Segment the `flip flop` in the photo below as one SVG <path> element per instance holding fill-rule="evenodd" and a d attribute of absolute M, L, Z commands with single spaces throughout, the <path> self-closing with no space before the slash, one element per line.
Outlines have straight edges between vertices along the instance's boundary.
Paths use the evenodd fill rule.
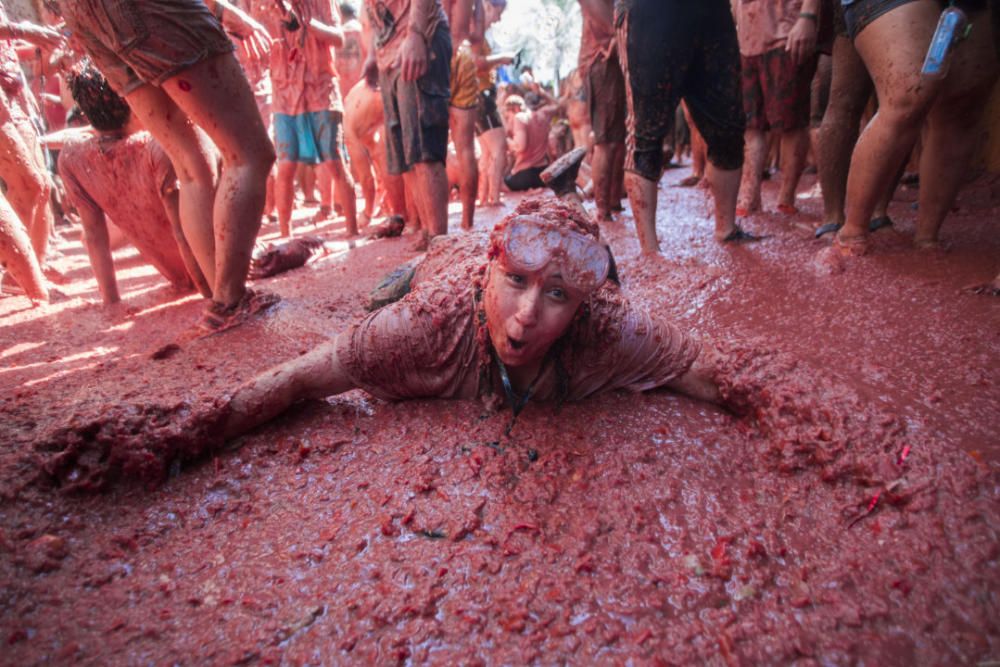
<path fill-rule="evenodd" d="M 814 238 L 820 238 L 825 235 L 829 233 L 834 233 L 840 230 L 843 224 L 835 223 L 828 223 L 823 225 L 822 225 L 816 229 L 814 234 Z"/>
<path fill-rule="evenodd" d="M 874 218 L 869 222 L 869 232 L 874 232 L 880 229 L 893 226 L 893 222 L 888 215 Z"/>
<path fill-rule="evenodd" d="M 766 236 L 760 236 L 747 232 L 738 226 L 736 226 L 734 230 L 724 238 L 722 239 L 722 243 L 744 243 L 755 242 L 763 240 Z"/>

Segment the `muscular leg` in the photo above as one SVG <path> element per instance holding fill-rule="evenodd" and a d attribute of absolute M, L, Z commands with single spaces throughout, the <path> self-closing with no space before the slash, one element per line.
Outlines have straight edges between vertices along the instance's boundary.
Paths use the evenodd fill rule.
<path fill-rule="evenodd" d="M 325 177 L 331 179 L 337 195 L 337 200 L 342 207 L 346 222 L 346 229 L 348 237 L 353 237 L 358 235 L 356 207 L 356 195 L 354 189 L 354 184 L 344 167 L 342 160 L 334 160 L 321 163 L 319 170 L 320 182 L 324 179 L 323 173 Z"/>
<path fill-rule="evenodd" d="M 492 205 L 499 204 L 506 159 L 506 138 L 503 128 L 492 128 L 480 136 L 480 141 L 487 147 L 492 158 L 487 175 L 487 190 L 486 203 Z"/>
<path fill-rule="evenodd" d="M 594 194 L 597 207 L 597 215 L 599 220 L 606 221 L 612 219 L 612 204 L 619 203 L 613 199 L 613 193 L 616 189 L 613 184 L 615 169 L 615 160 L 618 155 L 618 149 L 624 145 L 618 142 L 606 142 L 594 145 L 592 171 L 594 186 Z"/>
<path fill-rule="evenodd" d="M 778 206 L 788 211 L 795 208 L 795 198 L 797 186 L 804 169 L 809 145 L 808 128 L 801 128 L 782 132 L 780 157 L 782 180 L 778 198 Z M 759 187 L 757 191 L 759 199 Z"/>
<path fill-rule="evenodd" d="M 452 137 L 455 147 L 459 170 L 459 188 L 462 205 L 462 228 L 467 230 L 472 228 L 476 201 L 476 191 L 478 179 L 478 168 L 475 156 L 475 123 L 477 115 L 476 109 L 461 109 L 450 107 L 450 125 Z"/>
<path fill-rule="evenodd" d="M 659 247 L 656 232 L 656 211 L 657 183 L 632 172 L 625 172 L 625 187 L 630 199 L 641 249 L 644 254 L 653 254 L 659 252 Z"/>
<path fill-rule="evenodd" d="M 40 267 L 22 223 L 5 197 L 0 193 L 0 259 L 13 278 L 33 302 L 47 302 L 49 298 Z"/>
<path fill-rule="evenodd" d="M 864 64 L 850 40 L 842 36 L 836 36 L 833 47 L 833 69 L 829 102 L 820 129 L 818 145 L 818 168 L 823 197 L 824 211 L 823 224 L 843 224 L 848 168 L 859 130 L 860 119 L 872 90 L 872 83 Z"/>
<path fill-rule="evenodd" d="M 760 192 L 762 175 L 768 150 L 765 134 L 762 130 L 752 129 L 747 129 L 745 133 L 745 163 L 742 175 L 742 180 L 738 197 L 738 207 L 747 213 L 760 210 L 761 206 Z"/>
<path fill-rule="evenodd" d="M 928 116 L 928 127 L 920 160 L 920 185 L 917 227 L 914 242 L 918 247 L 936 245 L 941 224 L 954 202 L 965 176 L 979 137 L 977 129 L 998 71 L 988 30 L 980 30 L 978 34 L 972 34 L 955 52 L 948 77 Z M 984 27 L 986 23 L 984 14 L 977 22 Z"/>
<path fill-rule="evenodd" d="M 222 172 L 213 207 L 216 257 L 214 292 L 214 300 L 225 305 L 236 304 L 244 295 L 246 278 L 264 203 L 266 178 L 275 159 L 275 152 L 261 118 L 252 92 L 235 57 L 230 53 L 209 59 L 191 67 L 164 83 L 164 90 L 191 119 L 206 131 L 222 154 Z"/>
<path fill-rule="evenodd" d="M 214 290 L 215 278 L 215 245 L 212 216 L 217 174 L 214 152 L 206 135 L 192 123 L 163 90 L 150 85 L 143 85 L 127 95 L 126 100 L 138 118 L 162 146 L 172 162 L 179 181 L 179 212 L 182 229 L 203 274 Z"/>
<path fill-rule="evenodd" d="M 448 184 L 444 164 L 440 162 L 421 162 L 413 166 L 411 170 L 414 188 L 413 195 L 425 229 L 430 237 L 448 234 L 447 220 Z"/>
<path fill-rule="evenodd" d="M 923 118 L 940 86 L 921 81 L 920 69 L 940 13 L 940 6 L 933 0 L 919 0 L 900 6 L 877 18 L 856 37 L 855 45 L 874 81 L 881 107 L 859 138 L 852 158 L 848 177 L 846 220 L 837 237 L 842 243 L 864 239 L 875 204 L 887 191 L 897 170 L 906 158 L 919 132 Z M 884 45 L 891 42 L 894 48 L 888 50 Z"/>
<path fill-rule="evenodd" d="M 277 174 L 275 178 L 275 200 L 279 222 L 280 236 L 289 238 L 292 234 L 291 220 L 294 204 L 294 198 L 295 176 L 298 169 L 299 163 L 291 161 L 279 161 L 277 167 Z"/>
<path fill-rule="evenodd" d="M 29 237 L 38 262 L 43 264 L 48 244 L 51 214 L 48 204 L 50 185 L 44 166 L 39 167 L 33 151 L 26 140 L 18 123 L 8 118 L 0 127 L 0 176 L 7 185 L 7 198 L 17 217 L 27 225 Z"/>
<path fill-rule="evenodd" d="M 715 239 L 721 242 L 737 229 L 735 218 L 736 203 L 740 185 L 742 169 L 726 170 L 721 169 L 709 163 L 706 170 L 710 189 L 713 195 L 715 219 Z"/>

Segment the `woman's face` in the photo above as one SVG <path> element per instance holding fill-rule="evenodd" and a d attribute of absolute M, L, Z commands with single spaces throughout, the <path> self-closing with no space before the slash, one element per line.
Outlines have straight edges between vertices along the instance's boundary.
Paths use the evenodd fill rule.
<path fill-rule="evenodd" d="M 500 360 L 508 367 L 537 370 L 552 344 L 561 337 L 569 327 L 585 295 L 570 287 L 562 278 L 558 263 L 552 262 L 535 271 L 516 270 L 507 266 L 502 256 L 492 263 L 484 297 L 484 305 L 491 342 Z"/>

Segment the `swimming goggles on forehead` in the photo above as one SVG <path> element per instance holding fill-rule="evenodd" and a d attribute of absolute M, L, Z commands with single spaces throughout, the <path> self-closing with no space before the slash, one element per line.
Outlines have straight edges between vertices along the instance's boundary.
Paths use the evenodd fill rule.
<path fill-rule="evenodd" d="M 513 218 L 506 224 L 503 237 L 503 247 L 505 254 L 505 261 L 511 268 L 529 271 L 537 271 L 553 261 L 559 265 L 561 276 L 570 286 L 584 293 L 590 293 L 604 283 L 608 276 L 610 263 L 610 256 L 607 248 L 590 236 L 579 232 L 555 227 L 534 216 L 524 215 Z"/>

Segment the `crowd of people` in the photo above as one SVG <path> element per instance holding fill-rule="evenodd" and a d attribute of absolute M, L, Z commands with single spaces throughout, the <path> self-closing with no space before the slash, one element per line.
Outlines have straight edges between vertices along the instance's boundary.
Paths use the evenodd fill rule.
<path fill-rule="evenodd" d="M 423 299 L 457 267 L 484 260 L 468 301 L 447 301 L 455 329 L 441 333 L 437 316 L 424 332 L 412 301 L 378 312 L 330 345 L 248 386 L 236 402 L 251 404 L 254 423 L 299 397 L 359 386 L 387 396 L 473 396 L 495 371 L 512 405 L 535 394 L 581 397 L 599 389 L 672 384 L 701 397 L 714 397 L 704 350 L 680 331 L 654 326 L 618 302 L 613 258 L 600 240 L 600 226 L 621 213 L 627 196 L 643 253 L 658 253 L 657 188 L 663 172 L 687 145 L 695 170 L 682 184 L 706 183 L 714 201 L 716 241 L 737 244 L 761 239 L 738 224 L 762 209 L 761 182 L 773 161 L 781 167 L 777 211 L 795 215 L 797 186 L 811 156 L 819 172 L 825 211 L 816 236 L 833 233 L 833 248 L 846 256 L 864 254 L 871 232 L 892 224 L 885 208 L 908 163 L 920 164 L 916 247 L 934 247 L 972 159 L 983 109 L 1000 71 L 1000 8 L 994 0 L 959 0 L 962 23 L 945 45 L 946 72 L 921 72 L 945 3 L 929 0 L 579 0 L 584 23 L 577 67 L 557 91 L 537 83 L 517 53 L 493 53 L 485 35 L 506 9 L 506 0 L 369 0 L 360 7 L 330 0 L 80 0 L 42 3 L 39 22 L 11 22 L 0 8 L 0 243 L 6 290 L 19 288 L 36 303 L 49 299 L 49 245 L 55 219 L 79 222 L 103 300 L 118 301 L 111 251 L 124 238 L 170 281 L 207 297 L 198 327 L 210 333 L 234 326 L 276 297 L 246 288 L 248 269 L 261 222 L 275 214 L 281 236 L 292 236 L 296 189 L 319 194 L 316 220 L 342 216 L 347 236 L 357 236 L 380 214 L 415 230 L 418 250 L 448 231 L 448 201 L 456 189 L 465 231 L 475 227 L 475 207 L 505 206 L 502 193 L 543 188 L 570 148 L 569 172 L 594 204 L 592 220 L 575 195 L 571 203 L 527 201 L 507 216 L 483 247 L 467 244 L 432 276 L 426 262 L 412 285 Z M 594 348 L 633 364 L 595 364 L 605 375 L 574 375 L 574 361 Z M 374 341 L 394 341 L 391 369 Z M 572 354 L 561 347 L 567 336 L 578 345 Z"/>

